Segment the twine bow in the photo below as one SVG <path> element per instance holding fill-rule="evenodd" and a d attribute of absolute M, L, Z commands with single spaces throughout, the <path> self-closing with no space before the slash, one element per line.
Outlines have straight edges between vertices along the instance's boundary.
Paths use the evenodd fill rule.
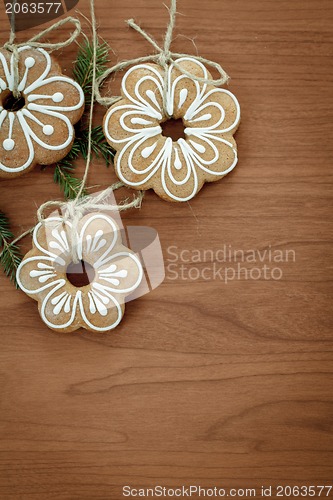
<path fill-rule="evenodd" d="M 170 49 L 172 41 L 173 31 L 175 26 L 176 16 L 176 8 L 177 0 L 171 0 L 171 5 L 169 11 L 169 22 L 164 39 L 163 47 L 160 47 L 153 37 L 146 32 L 132 19 L 125 21 L 129 26 L 135 30 L 153 46 L 157 53 L 121 62 L 110 68 L 96 80 L 95 90 L 96 100 L 102 105 L 108 107 L 119 101 L 122 97 L 118 96 L 108 97 L 102 97 L 100 93 L 100 88 L 107 77 L 112 74 L 123 70 L 132 65 L 148 62 L 154 62 L 160 65 L 165 71 L 164 77 L 165 81 L 164 90 L 164 108 L 165 108 L 167 88 L 166 83 L 168 77 L 167 70 L 170 64 L 174 66 L 183 74 L 200 83 L 218 86 L 226 84 L 230 78 L 221 65 L 215 62 L 197 55 L 191 55 L 190 57 L 217 70 L 220 76 L 218 79 L 208 79 L 200 77 L 189 72 L 175 61 L 179 58 L 188 56 L 189 54 L 172 52 Z M 167 110 L 164 109 L 165 114 L 168 116 Z"/>
<path fill-rule="evenodd" d="M 142 191 L 139 191 L 139 194 L 131 201 L 125 200 L 119 204 L 112 205 L 108 203 L 108 199 L 114 191 L 124 186 L 123 182 L 117 182 L 101 192 L 93 195 L 65 202 L 57 201 L 48 201 L 39 207 L 37 214 L 38 221 L 45 224 L 47 220 L 44 215 L 46 209 L 53 207 L 57 207 L 62 214 L 61 217 L 64 222 L 69 221 L 71 222 L 71 243 L 72 261 L 76 264 L 80 260 L 77 252 L 78 248 L 78 233 L 77 228 L 79 222 L 85 213 L 93 211 L 102 211 L 119 212 L 134 208 L 141 208 L 142 200 L 144 195 Z"/>

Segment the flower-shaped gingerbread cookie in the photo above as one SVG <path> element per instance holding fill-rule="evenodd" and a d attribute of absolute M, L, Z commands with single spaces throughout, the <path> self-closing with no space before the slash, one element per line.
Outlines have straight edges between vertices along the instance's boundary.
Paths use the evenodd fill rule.
<path fill-rule="evenodd" d="M 145 189 L 153 188 L 159 196 L 169 201 L 187 201 L 194 197 L 204 183 L 220 179 L 232 170 L 237 162 L 237 151 L 233 135 L 237 129 L 240 121 L 240 108 L 237 100 L 231 92 L 198 81 L 181 72 L 174 64 L 170 64 L 166 75 L 161 67 L 155 64 L 140 64 L 129 69 L 122 80 L 122 98 L 108 110 L 104 120 L 104 131 L 109 144 L 116 149 L 115 167 L 118 177 L 127 185 L 137 189 Z M 213 78 L 202 63 L 190 57 L 181 57 L 175 63 L 192 75 L 206 80 Z M 161 124 L 170 118 L 183 120 L 185 138 L 180 138 L 176 141 L 163 135 Z"/>
<path fill-rule="evenodd" d="M 54 58 L 41 48 L 35 49 L 28 47 L 18 48 L 19 62 L 18 66 L 19 76 L 18 90 L 22 96 L 16 100 L 12 94 L 14 82 L 14 55 L 6 49 L 0 49 L 0 176 L 5 178 L 19 176 L 32 168 L 37 164 L 51 164 L 60 160 L 70 151 L 74 138 L 74 130 L 73 125 L 81 118 L 84 108 L 84 96 L 81 87 L 72 79 L 62 75 L 60 66 Z"/>
<path fill-rule="evenodd" d="M 40 316 L 49 328 L 62 332 L 71 332 L 81 327 L 98 332 L 104 332 L 115 328 L 120 322 L 124 314 L 125 300 L 139 285 L 143 276 L 142 266 L 137 256 L 122 244 L 119 230 L 114 220 L 105 214 L 88 214 L 79 222 L 77 234 L 78 246 L 77 250 L 79 258 L 93 268 L 94 276 L 89 284 L 81 287 L 74 286 L 68 279 L 67 270 L 71 264 L 72 224 L 58 217 L 49 217 L 44 224 L 37 224 L 33 236 L 33 248 L 24 258 L 17 271 L 17 280 L 20 287 L 26 294 L 38 301 Z"/>

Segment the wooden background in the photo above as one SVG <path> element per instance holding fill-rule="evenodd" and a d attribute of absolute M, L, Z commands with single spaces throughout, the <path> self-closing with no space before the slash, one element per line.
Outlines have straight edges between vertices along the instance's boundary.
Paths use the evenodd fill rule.
<path fill-rule="evenodd" d="M 1 442 L 0 499 L 122 499 L 122 486 L 187 485 L 238 487 L 333 484 L 333 445 L 332 226 L 332 135 L 333 73 L 331 63 L 333 7 L 331 0 L 179 0 L 175 51 L 194 53 L 190 37 L 194 37 L 199 54 L 221 63 L 233 78 L 229 87 L 238 97 L 242 108 L 242 124 L 236 136 L 240 160 L 236 170 L 224 180 L 205 187 L 190 204 L 168 204 L 149 192 L 141 210 L 124 214 L 125 224 L 153 226 L 159 233 L 166 258 L 170 244 L 182 249 L 220 249 L 225 244 L 242 249 L 294 249 L 297 262 L 282 263 L 282 280 L 194 281 L 172 280 L 169 272 L 164 283 L 155 291 L 128 305 L 124 321 L 112 334 L 103 335 L 81 332 L 69 335 L 50 332 L 40 320 L 35 303 L 1 277 Z M 160 41 L 168 18 L 160 0 L 96 0 L 101 35 L 113 46 L 112 62 L 149 53 L 150 46 L 122 22 L 132 16 Z M 0 208 L 10 216 L 16 235 L 33 224 L 37 205 L 60 194 L 49 167 L 41 173 L 39 169 L 17 180 L 0 182 Z M 116 178 L 111 170 L 95 162 L 89 184 L 108 185 Z M 68 75 L 77 49 L 73 46 L 62 51 L 61 59 Z M 1 7 L 1 43 L 8 38 L 8 22 Z M 79 9 L 88 16 L 88 1 L 80 0 Z M 37 32 L 37 28 L 19 34 L 20 41 Z M 102 119 L 102 109 L 96 115 L 96 124 Z M 26 251 L 31 245 L 28 237 L 23 246 Z M 110 88 L 118 93 L 118 80 Z M 200 269 L 208 264 L 189 264 Z"/>

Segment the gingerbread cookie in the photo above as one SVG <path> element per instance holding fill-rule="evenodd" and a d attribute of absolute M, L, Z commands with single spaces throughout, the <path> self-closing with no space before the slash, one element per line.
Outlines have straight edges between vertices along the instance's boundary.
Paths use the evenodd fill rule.
<path fill-rule="evenodd" d="M 45 165 L 55 163 L 67 155 L 71 148 L 74 138 L 74 130 L 73 126 L 81 117 L 84 110 L 84 95 L 82 89 L 74 80 L 63 75 L 57 61 L 41 48 L 35 49 L 28 47 L 18 48 L 19 60 L 19 81 L 18 90 L 22 96 L 16 100 L 13 95 L 14 71 L 14 55 L 6 49 L 0 49 L 0 177 L 6 178 L 18 176 L 30 170 L 37 164 Z"/>
<path fill-rule="evenodd" d="M 57 217 L 49 217 L 45 223 L 36 225 L 33 236 L 33 248 L 24 258 L 17 271 L 17 280 L 20 287 L 26 294 L 38 301 L 39 311 L 42 319 L 49 328 L 61 332 L 71 332 L 81 327 L 92 331 L 103 332 L 113 329 L 119 324 L 124 314 L 125 298 L 139 286 L 143 276 L 142 266 L 137 256 L 122 244 L 119 229 L 113 219 L 106 215 L 94 213 L 84 216 L 79 223 L 77 232 L 78 240 L 78 257 L 93 268 L 94 276 L 89 284 L 81 287 L 75 286 L 69 281 L 67 273 L 71 264 L 72 226 L 70 222 Z"/>
<path fill-rule="evenodd" d="M 187 201 L 194 197 L 205 183 L 219 180 L 232 170 L 237 162 L 237 148 L 233 135 L 237 130 L 240 120 L 240 109 L 238 101 L 232 93 L 205 83 L 201 83 L 183 73 L 173 64 L 169 66 L 167 76 L 158 64 L 139 64 L 127 71 L 122 81 L 122 99 L 109 109 L 104 119 L 104 132 L 108 142 L 117 152 L 115 159 L 115 168 L 117 175 L 126 185 L 136 189 L 145 190 L 152 188 L 162 198 L 169 201 Z M 211 75 L 202 63 L 190 57 L 181 57 L 175 63 L 197 78 L 212 79 Z M 161 124 L 170 118 L 183 120 L 185 138 L 180 138 L 176 141 L 163 135 Z"/>

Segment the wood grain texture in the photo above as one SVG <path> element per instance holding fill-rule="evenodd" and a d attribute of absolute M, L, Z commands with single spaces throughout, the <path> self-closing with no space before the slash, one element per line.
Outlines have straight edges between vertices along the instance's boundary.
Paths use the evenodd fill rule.
<path fill-rule="evenodd" d="M 194 52 L 189 36 L 194 38 L 199 54 L 221 63 L 233 78 L 229 87 L 238 97 L 242 108 L 242 124 L 236 135 L 240 159 L 237 169 L 224 180 L 205 187 L 190 204 L 167 204 L 149 192 L 141 210 L 124 214 L 125 224 L 152 226 L 158 230 L 166 259 L 170 258 L 168 247 L 217 251 L 225 244 L 237 249 L 294 249 L 297 260 L 282 263 L 282 280 L 234 280 L 226 284 L 220 280 L 175 280 L 168 270 L 166 280 L 157 290 L 128 305 L 124 321 L 114 333 L 107 335 L 84 333 L 60 335 L 48 330 L 39 319 L 36 304 L 1 277 L 1 331 L 0 342 L 1 370 L 1 464 L 0 499 L 122 499 L 122 486 L 189 485 L 243 487 L 284 484 L 333 484 L 333 453 L 332 218 L 332 129 L 333 109 L 332 32 L 333 10 L 331 0 L 179 0 L 175 51 Z M 150 46 L 122 22 L 132 16 L 157 39 L 161 41 L 167 20 L 166 11 L 158 0 L 96 0 L 100 33 L 114 49 L 111 62 L 146 54 Z M 10 214 L 16 234 L 32 225 L 37 205 L 60 194 L 52 179 L 52 167 L 14 180 L 0 182 L 0 209 Z M 96 161 L 89 183 L 107 186 L 115 179 L 115 174 Z M 60 59 L 69 75 L 76 50 L 74 46 L 64 49 Z M 6 41 L 9 26 L 1 7 L 1 40 Z M 88 1 L 80 0 L 79 9 L 88 16 Z M 118 78 L 109 85 L 112 92 L 119 92 Z M 36 29 L 20 34 L 20 41 L 34 33 Z M 201 270 L 207 263 L 186 263 Z M 101 121 L 103 109 L 96 114 L 96 123 Z M 24 249 L 31 247 L 27 238 Z"/>

